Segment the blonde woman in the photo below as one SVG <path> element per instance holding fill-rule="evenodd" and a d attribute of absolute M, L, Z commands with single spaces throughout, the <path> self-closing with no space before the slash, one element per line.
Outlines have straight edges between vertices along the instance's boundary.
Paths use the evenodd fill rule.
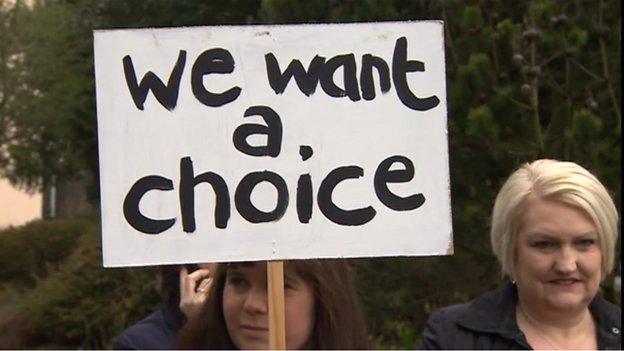
<path fill-rule="evenodd" d="M 426 349 L 621 349 L 621 309 L 600 297 L 599 285 L 614 267 L 615 247 L 618 236 L 618 216 L 616 208 L 606 189 L 593 174 L 575 163 L 544 159 L 525 164 L 512 174 L 499 192 L 494 205 L 490 237 L 494 253 L 501 264 L 503 273 L 512 280 L 502 290 L 488 293 L 470 302 L 441 309 L 431 316 L 423 334 L 422 347 Z"/>

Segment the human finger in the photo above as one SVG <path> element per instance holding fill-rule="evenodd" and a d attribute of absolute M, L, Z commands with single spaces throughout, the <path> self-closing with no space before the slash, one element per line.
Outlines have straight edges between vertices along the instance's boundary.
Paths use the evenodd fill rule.
<path fill-rule="evenodd" d="M 213 279 L 210 277 L 209 277 L 201 280 L 196 290 L 199 293 L 203 294 L 207 292 L 210 288 L 212 284 Z"/>
<path fill-rule="evenodd" d="M 201 268 L 196 270 L 189 274 L 188 273 L 189 280 L 194 281 L 192 282 L 197 282 L 201 280 L 211 276 L 213 272 L 209 269 L 203 268 Z"/>
<path fill-rule="evenodd" d="M 185 295 L 189 296 L 195 286 L 191 287 L 191 285 L 188 279 L 189 274 L 187 269 L 185 266 L 181 266 L 179 273 L 179 278 L 181 297 Z"/>
<path fill-rule="evenodd" d="M 199 263 L 198 266 L 203 269 L 208 269 L 212 271 L 213 271 L 216 269 L 217 265 L 217 263 L 211 262 L 205 262 L 203 263 Z"/>
<path fill-rule="evenodd" d="M 209 270 L 205 269 L 199 269 L 189 274 L 188 278 L 189 282 L 190 290 L 194 291 L 195 293 L 200 282 L 204 279 L 211 277 L 212 273 Z"/>

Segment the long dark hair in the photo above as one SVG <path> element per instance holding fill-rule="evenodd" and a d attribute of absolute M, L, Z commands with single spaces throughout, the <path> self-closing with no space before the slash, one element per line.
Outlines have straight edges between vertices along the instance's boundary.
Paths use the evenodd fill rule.
<path fill-rule="evenodd" d="M 368 336 L 360 303 L 354 288 L 351 268 L 344 259 L 322 259 L 285 261 L 285 270 L 291 270 L 311 286 L 315 296 L 315 322 L 309 345 L 311 349 L 365 349 L 369 348 Z M 222 306 L 223 294 L 228 267 L 235 264 L 220 264 L 216 269 L 213 283 L 207 303 L 203 305 L 201 313 L 187 322 L 178 335 L 177 347 L 181 349 L 236 349 L 227 332 Z"/>

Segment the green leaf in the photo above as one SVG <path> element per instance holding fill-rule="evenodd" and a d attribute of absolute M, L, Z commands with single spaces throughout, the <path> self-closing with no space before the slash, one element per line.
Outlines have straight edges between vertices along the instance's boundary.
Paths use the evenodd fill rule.
<path fill-rule="evenodd" d="M 566 133 L 568 137 L 573 139 L 588 140 L 598 137 L 602 129 L 602 122 L 600 118 L 587 109 L 581 109 L 573 113 L 572 122 Z"/>
<path fill-rule="evenodd" d="M 588 34 L 587 31 L 577 27 L 576 27 L 574 28 L 573 28 L 568 32 L 566 38 L 567 36 L 568 44 L 571 45 L 575 46 L 578 48 L 584 48 L 587 43 L 588 38 Z"/>
<path fill-rule="evenodd" d="M 468 126 L 466 132 L 468 136 L 483 140 L 498 141 L 499 137 L 499 128 L 494 121 L 494 119 L 488 106 L 481 106 L 476 108 L 470 109 L 468 116 Z"/>

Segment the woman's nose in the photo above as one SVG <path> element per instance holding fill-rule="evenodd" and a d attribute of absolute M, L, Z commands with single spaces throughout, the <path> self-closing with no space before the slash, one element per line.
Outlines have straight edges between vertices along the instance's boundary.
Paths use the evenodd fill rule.
<path fill-rule="evenodd" d="M 564 247 L 558 254 L 555 261 L 555 269 L 558 273 L 565 274 L 569 274 L 574 272 L 577 270 L 577 266 L 578 256 L 576 250 L 568 247 Z"/>
<path fill-rule="evenodd" d="M 268 298 L 266 289 L 257 288 L 253 288 L 249 290 L 245 300 L 245 303 L 243 307 L 246 312 L 253 314 L 261 314 L 268 313 L 268 303 L 267 298 Z"/>

